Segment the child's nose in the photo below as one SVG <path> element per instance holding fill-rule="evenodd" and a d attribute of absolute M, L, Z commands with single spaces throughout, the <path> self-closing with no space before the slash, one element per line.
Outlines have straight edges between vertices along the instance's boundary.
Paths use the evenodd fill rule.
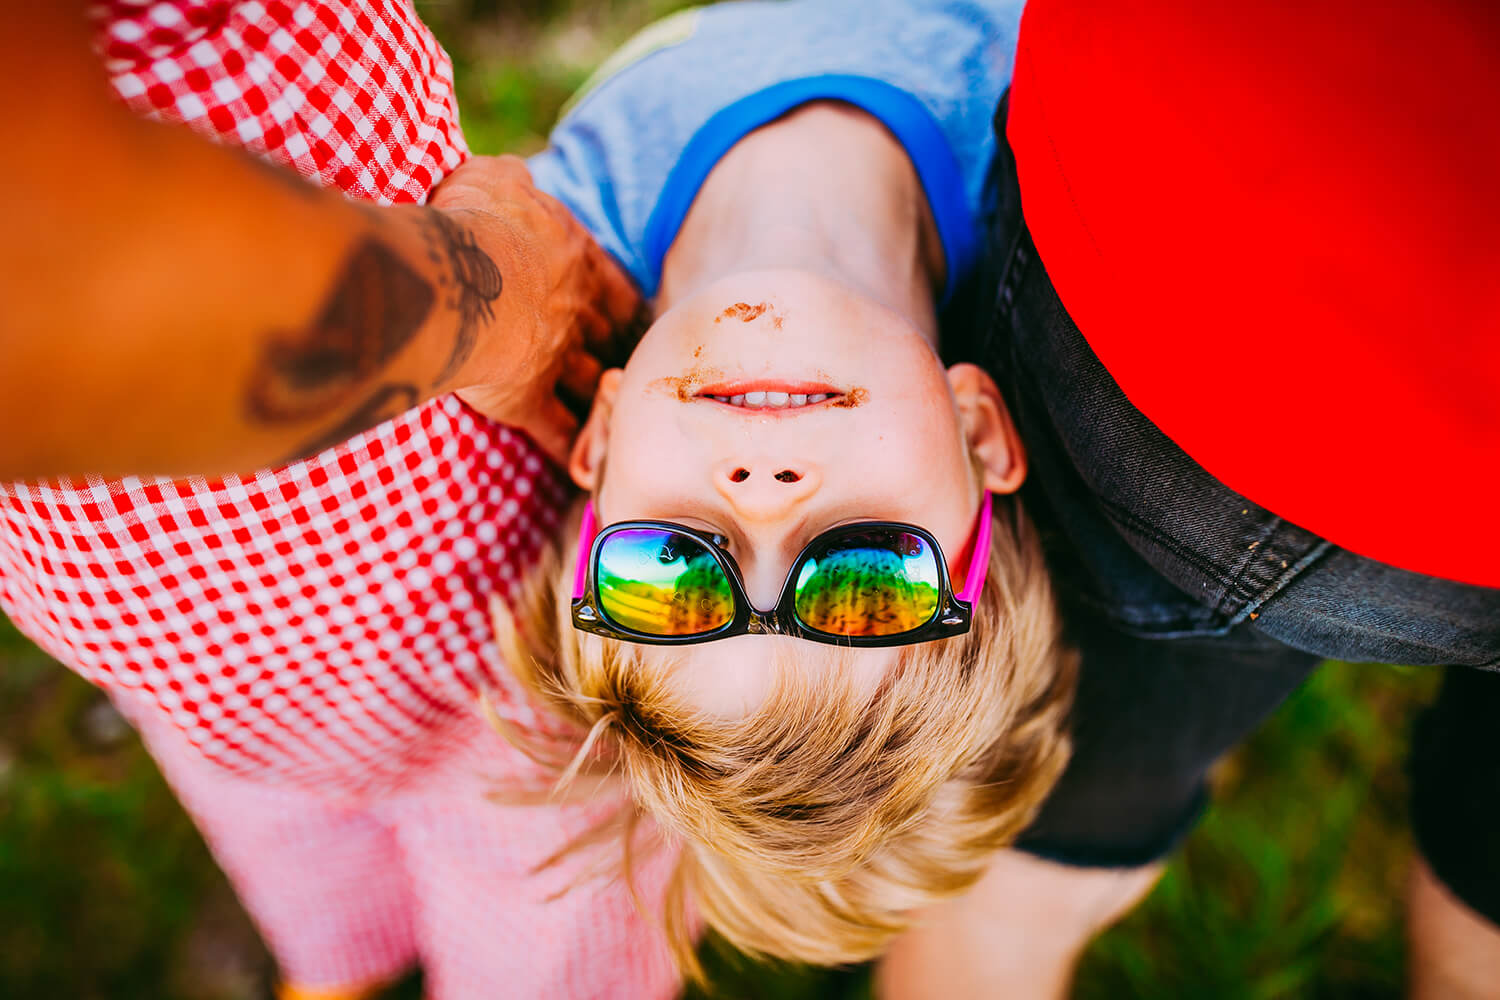
<path fill-rule="evenodd" d="M 715 484 L 720 493 L 742 517 L 755 520 L 773 520 L 786 515 L 815 492 L 820 478 L 815 467 L 809 463 L 767 460 L 745 462 L 727 461 L 719 464 L 714 470 Z"/>

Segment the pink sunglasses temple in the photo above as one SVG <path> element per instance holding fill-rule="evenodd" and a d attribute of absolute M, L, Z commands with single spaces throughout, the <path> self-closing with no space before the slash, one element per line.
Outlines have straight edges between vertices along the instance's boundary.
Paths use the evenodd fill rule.
<path fill-rule="evenodd" d="M 592 500 L 588 500 L 581 519 L 578 542 L 577 561 L 572 599 L 576 601 L 584 597 L 590 550 L 597 531 L 597 520 Z"/>
<path fill-rule="evenodd" d="M 978 596 L 982 591 L 986 577 L 991 545 L 992 511 L 992 494 L 985 490 L 978 518 L 972 556 L 966 572 L 962 591 L 956 595 L 957 599 L 965 602 L 972 608 Z"/>

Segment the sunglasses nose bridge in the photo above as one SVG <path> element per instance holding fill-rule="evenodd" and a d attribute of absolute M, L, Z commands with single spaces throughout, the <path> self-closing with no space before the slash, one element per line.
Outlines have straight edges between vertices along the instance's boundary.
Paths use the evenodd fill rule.
<path fill-rule="evenodd" d="M 750 610 L 750 620 L 747 627 L 750 634 L 776 635 L 786 635 L 791 634 L 781 619 L 776 609 L 763 612 L 752 606 Z"/>

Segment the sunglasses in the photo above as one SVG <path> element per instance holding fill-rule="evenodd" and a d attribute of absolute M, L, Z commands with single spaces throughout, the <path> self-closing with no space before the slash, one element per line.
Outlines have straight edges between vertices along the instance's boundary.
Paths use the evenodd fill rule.
<path fill-rule="evenodd" d="M 691 644 L 747 634 L 787 635 L 829 644 L 870 647 L 910 644 L 963 634 L 970 629 L 973 605 L 983 586 L 990 548 L 991 495 L 986 492 L 976 521 L 974 549 L 961 594 L 953 594 L 942 549 L 929 531 L 908 523 L 872 521 L 841 525 L 812 538 L 793 562 L 774 609 L 759 612 L 748 599 L 738 565 L 720 537 L 671 522 L 651 520 L 622 521 L 598 530 L 592 500 L 584 508 L 571 610 L 576 629 L 634 643 L 673 645 Z"/>

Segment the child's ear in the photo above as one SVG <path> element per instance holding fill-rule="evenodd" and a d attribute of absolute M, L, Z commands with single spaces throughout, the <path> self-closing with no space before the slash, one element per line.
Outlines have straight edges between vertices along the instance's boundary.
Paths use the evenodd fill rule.
<path fill-rule="evenodd" d="M 593 492 L 597 489 L 607 447 L 609 425 L 623 370 L 615 368 L 607 370 L 601 375 L 588 418 L 574 443 L 569 457 L 568 470 L 575 484 L 585 491 Z"/>
<path fill-rule="evenodd" d="M 948 368 L 948 379 L 957 404 L 962 429 L 969 447 L 979 459 L 984 469 L 984 487 L 994 493 L 1010 493 L 1019 488 L 1026 475 L 1025 451 L 1005 403 L 993 379 L 982 369 L 972 364 L 963 363 Z"/>

